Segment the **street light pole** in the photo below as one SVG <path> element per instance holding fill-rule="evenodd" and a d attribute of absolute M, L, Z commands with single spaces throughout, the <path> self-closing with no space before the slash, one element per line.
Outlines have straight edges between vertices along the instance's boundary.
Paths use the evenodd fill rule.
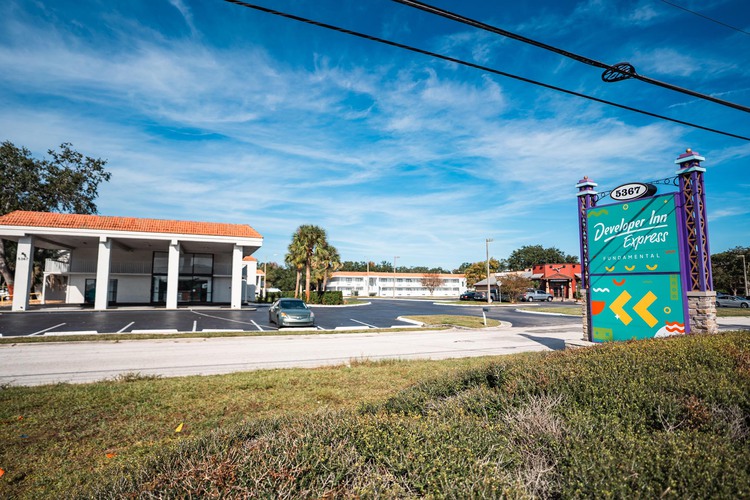
<path fill-rule="evenodd" d="M 489 243 L 495 241 L 492 239 L 487 237 L 486 242 L 486 257 L 487 279 L 487 304 L 491 303 L 490 282 L 490 273 L 489 250 Z"/>
<path fill-rule="evenodd" d="M 748 289 L 747 268 L 746 264 L 745 255 L 744 254 L 737 256 L 742 258 L 743 266 L 744 283 L 745 291 L 745 297 L 748 297 L 749 294 Z"/>
<path fill-rule="evenodd" d="M 393 297 L 395 300 L 396 282 L 396 262 L 399 257 L 400 256 L 394 256 L 393 275 L 393 286 L 392 291 Z"/>

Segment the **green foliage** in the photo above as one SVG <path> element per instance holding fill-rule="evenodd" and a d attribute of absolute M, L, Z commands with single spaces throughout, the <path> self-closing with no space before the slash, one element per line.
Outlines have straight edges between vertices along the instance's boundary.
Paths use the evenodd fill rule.
<path fill-rule="evenodd" d="M 309 304 L 332 305 L 340 305 L 344 304 L 343 293 L 340 291 L 328 291 L 320 293 L 311 293 L 310 300 L 305 302 Z M 295 296 L 294 291 L 285 291 L 280 294 L 281 297 L 294 298 Z"/>
<path fill-rule="evenodd" d="M 464 272 L 467 282 L 467 287 L 471 287 L 476 283 L 487 278 L 487 261 L 482 261 L 471 264 Z M 500 271 L 502 266 L 501 262 L 494 258 L 490 258 L 489 263 L 490 269 L 490 273 L 493 274 Z"/>
<path fill-rule="evenodd" d="M 98 195 L 98 185 L 110 179 L 111 174 L 105 170 L 106 160 L 90 158 L 72 149 L 72 145 L 68 143 L 61 144 L 59 150 L 48 150 L 49 159 L 40 160 L 32 157 L 31 152 L 24 147 L 19 148 L 9 141 L 4 141 L 0 147 L 0 216 L 16 210 L 93 214 L 97 212 L 95 201 Z M 9 284 L 13 283 L 12 273 L 14 266 L 8 257 L 15 255 L 15 243 L 8 243 L 9 249 L 6 256 L 5 243 L 0 239 L 0 275 Z"/>
<path fill-rule="evenodd" d="M 568 263 L 578 263 L 579 259 L 574 255 L 567 255 L 555 247 L 545 248 L 541 245 L 529 245 L 513 251 L 507 259 L 508 269 L 513 270 L 522 270 L 531 268 L 535 265 L 545 264 Z"/>
<path fill-rule="evenodd" d="M 744 255 L 746 264 L 750 264 L 750 247 L 742 247 L 738 246 L 724 252 L 712 254 L 711 259 L 714 289 L 720 291 L 734 295 L 745 294 L 745 273 L 743 273 L 743 261 L 741 256 Z"/>
<path fill-rule="evenodd" d="M 295 418 L 255 422 L 191 441 L 111 479 L 91 495 L 107 497 L 140 496 L 170 497 L 233 496 L 256 497 L 438 497 L 442 498 L 505 497 L 601 498 L 605 497 L 746 498 L 750 492 L 750 336 L 747 332 L 707 336 L 694 336 L 602 345 L 594 348 L 548 354 L 538 353 L 502 358 L 481 368 L 419 384 L 381 403 L 369 403 L 358 411 L 326 412 Z"/>

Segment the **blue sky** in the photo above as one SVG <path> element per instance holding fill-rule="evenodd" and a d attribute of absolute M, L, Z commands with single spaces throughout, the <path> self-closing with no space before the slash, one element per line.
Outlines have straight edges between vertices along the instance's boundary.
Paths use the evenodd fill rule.
<path fill-rule="evenodd" d="M 586 174 L 607 190 L 625 182 L 655 180 L 675 175 L 674 159 L 689 146 L 705 156 L 711 247 L 715 252 L 750 243 L 750 143 L 627 112 L 439 60 L 214 0 L 55 1 L 7 0 L 0 7 L 0 136 L 39 155 L 65 141 L 89 156 L 107 158 L 112 180 L 100 188 L 99 212 L 108 215 L 247 223 L 266 237 L 258 259 L 281 261 L 294 229 L 303 223 L 323 226 L 344 260 L 398 261 L 399 265 L 456 267 L 462 262 L 484 260 L 485 238 L 494 238 L 490 254 L 502 258 L 521 245 L 541 244 L 579 253 L 574 184 Z M 750 36 L 695 16 L 659 1 L 544 1 L 504 2 L 431 0 L 434 5 L 608 63 L 631 62 L 640 74 L 750 106 Z M 537 48 L 445 20 L 387 0 L 258 0 L 258 4 L 440 53 L 667 116 L 746 136 L 750 135 L 750 114 L 635 81 L 603 84 L 598 70 Z M 744 0 L 674 2 L 750 32 L 750 5 Z"/>

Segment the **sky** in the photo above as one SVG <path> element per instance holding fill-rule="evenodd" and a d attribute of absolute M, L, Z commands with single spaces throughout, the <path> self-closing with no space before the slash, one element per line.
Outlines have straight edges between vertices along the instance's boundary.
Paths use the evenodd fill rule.
<path fill-rule="evenodd" d="M 99 187 L 98 210 L 103 215 L 249 224 L 264 236 L 264 246 L 254 254 L 259 260 L 282 262 L 294 230 L 303 223 L 322 226 L 343 260 L 391 262 L 398 256 L 397 265 L 457 268 L 461 263 L 484 260 L 487 238 L 491 256 L 503 258 L 524 245 L 552 246 L 579 255 L 575 186 L 584 175 L 598 183 L 600 192 L 628 182 L 645 182 L 675 176 L 675 158 L 689 147 L 703 155 L 712 252 L 750 245 L 750 142 L 660 120 L 431 57 L 216 0 L 55 0 L 4 0 L 0 5 L 0 137 L 41 157 L 65 141 L 87 156 L 106 159 L 113 178 Z M 750 4 L 745 0 L 677 0 L 673 2 L 739 29 L 731 29 L 657 0 L 609 1 L 535 0 L 508 2 L 430 0 L 433 5 L 605 63 L 631 62 L 640 74 L 750 107 Z M 750 114 L 635 80 L 604 84 L 601 70 L 544 50 L 386 0 L 257 0 L 258 4 L 710 128 L 750 137 Z"/>

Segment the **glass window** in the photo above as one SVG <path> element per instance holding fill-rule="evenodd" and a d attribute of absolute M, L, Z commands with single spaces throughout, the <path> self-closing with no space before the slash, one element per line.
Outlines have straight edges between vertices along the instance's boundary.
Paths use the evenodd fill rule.
<path fill-rule="evenodd" d="M 168 274 L 168 252 L 154 252 L 153 257 L 153 274 Z"/>
<path fill-rule="evenodd" d="M 212 275 L 213 273 L 213 254 L 194 254 L 193 259 L 193 274 Z"/>

